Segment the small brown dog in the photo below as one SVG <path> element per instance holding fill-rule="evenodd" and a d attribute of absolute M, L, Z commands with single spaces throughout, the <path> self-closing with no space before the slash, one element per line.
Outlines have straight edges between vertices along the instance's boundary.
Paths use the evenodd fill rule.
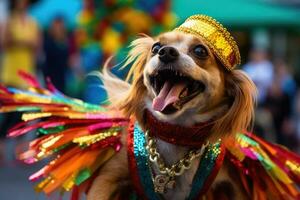
<path fill-rule="evenodd" d="M 218 140 L 233 137 L 237 133 L 247 130 L 253 118 L 256 90 L 252 81 L 240 70 L 232 70 L 239 62 L 239 53 L 234 42 L 223 27 L 210 18 L 203 16 L 194 16 L 186 21 L 179 29 L 171 32 L 164 33 L 154 38 L 144 36 L 132 42 L 132 49 L 129 55 L 127 64 L 133 62 L 129 75 L 132 84 L 116 78 L 106 70 L 101 75 L 113 107 L 122 110 L 127 117 L 135 118 L 144 131 L 151 130 L 155 144 L 155 150 L 163 160 L 165 166 L 171 166 L 178 161 L 184 158 L 186 154 L 190 153 L 191 149 L 205 147 L 207 141 L 212 143 Z M 128 168 L 127 149 L 123 148 L 120 153 L 110 160 L 101 170 L 98 176 L 93 183 L 88 195 L 88 200 L 102 200 L 113 199 L 125 191 L 131 184 L 130 173 Z M 203 196 L 204 199 L 250 199 L 242 185 L 232 172 L 230 168 L 230 163 L 225 159 L 223 164 L 208 190 Z M 190 166 L 174 179 L 176 186 L 168 189 L 163 188 L 164 192 L 160 193 L 160 198 L 178 200 L 187 199 L 192 189 L 192 183 L 202 156 L 200 155 L 184 161 L 189 161 Z M 199 137 L 199 142 L 203 145 L 189 145 L 189 132 L 179 132 L 179 136 L 175 142 L 164 140 L 160 130 L 154 130 L 150 127 L 156 127 L 153 121 L 157 121 L 162 126 L 176 126 L 189 128 L 202 123 L 213 122 L 203 135 Z M 222 34 L 219 41 L 205 34 L 211 31 L 215 29 L 217 33 Z M 156 162 L 148 162 L 154 174 L 161 174 Z M 125 130 L 123 141 L 124 146 L 127 147 L 127 134 Z"/>
<path fill-rule="evenodd" d="M 260 200 L 270 199 L 275 200 L 285 200 L 300 199 L 300 157 L 284 148 L 266 141 L 246 131 L 253 120 L 256 89 L 253 82 L 241 71 L 234 68 L 240 63 L 239 50 L 234 40 L 226 29 L 211 17 L 196 15 L 189 18 L 180 26 L 174 30 L 154 38 L 144 36 L 134 41 L 125 66 L 132 64 L 127 81 L 123 81 L 112 75 L 106 66 L 101 76 L 111 102 L 107 109 L 64 96 L 49 81 L 44 89 L 34 78 L 27 74 L 22 75 L 32 86 L 29 91 L 6 87 L 0 84 L 0 112 L 27 111 L 22 116 L 23 122 L 10 129 L 8 136 L 15 137 L 36 130 L 40 136 L 29 143 L 28 149 L 18 155 L 20 159 L 30 164 L 55 154 L 56 158 L 28 178 L 33 181 L 43 177 L 44 179 L 36 186 L 36 190 L 50 194 L 57 190 L 66 191 L 73 189 L 71 199 L 79 199 L 81 192 L 88 191 L 87 200 L 138 199 L 159 200 L 163 199 L 182 200 L 196 200 L 200 199 L 219 200 L 249 199 Z"/>

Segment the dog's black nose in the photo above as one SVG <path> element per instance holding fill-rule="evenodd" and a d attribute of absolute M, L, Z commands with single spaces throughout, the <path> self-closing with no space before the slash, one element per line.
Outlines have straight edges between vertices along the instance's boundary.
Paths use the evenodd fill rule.
<path fill-rule="evenodd" d="M 167 63 L 174 61 L 179 57 L 179 52 L 174 47 L 166 46 L 160 49 L 158 53 L 159 57 L 159 58 L 162 62 Z"/>

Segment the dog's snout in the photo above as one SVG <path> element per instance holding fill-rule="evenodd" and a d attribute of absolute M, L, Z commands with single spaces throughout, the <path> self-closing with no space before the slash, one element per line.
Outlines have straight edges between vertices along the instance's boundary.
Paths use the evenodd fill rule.
<path fill-rule="evenodd" d="M 168 46 L 164 46 L 166 47 L 161 48 L 158 53 L 159 57 L 159 58 L 162 62 L 167 63 L 174 61 L 179 57 L 179 53 L 176 48 Z"/>

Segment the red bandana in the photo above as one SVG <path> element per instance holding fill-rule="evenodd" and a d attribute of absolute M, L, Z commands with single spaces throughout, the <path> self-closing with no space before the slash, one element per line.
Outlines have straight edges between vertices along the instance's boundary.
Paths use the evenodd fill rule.
<path fill-rule="evenodd" d="M 178 145 L 196 147 L 201 147 L 202 145 L 206 140 L 211 131 L 212 127 L 214 123 L 210 121 L 202 123 L 199 123 L 191 127 L 187 127 L 171 124 L 166 122 L 162 122 L 157 119 L 148 111 L 146 111 L 146 120 L 147 130 L 149 130 L 149 135 L 157 137 L 169 143 L 175 144 Z"/>

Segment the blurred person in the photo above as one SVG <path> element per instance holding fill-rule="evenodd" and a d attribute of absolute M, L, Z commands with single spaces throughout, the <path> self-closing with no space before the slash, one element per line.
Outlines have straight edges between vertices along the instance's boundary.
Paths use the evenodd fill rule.
<path fill-rule="evenodd" d="M 254 129 L 256 134 L 270 141 L 275 142 L 277 141 L 273 123 L 273 119 L 271 114 L 268 110 L 264 109 L 263 104 L 266 102 L 267 92 L 271 86 L 274 75 L 274 66 L 268 58 L 268 55 L 266 51 L 267 50 L 254 48 L 250 51 L 249 56 L 249 61 L 241 68 L 246 72 L 256 85 L 258 92 L 257 100 L 258 106 L 255 111 L 255 116 L 256 114 L 254 125 Z"/>
<path fill-rule="evenodd" d="M 276 142 L 287 146 L 292 149 L 294 149 L 297 147 L 296 130 L 294 123 L 293 116 L 294 99 L 296 94 L 296 83 L 292 75 L 289 71 L 287 64 L 281 59 L 277 59 L 274 63 L 275 70 L 274 73 L 274 79 L 271 86 L 268 91 L 265 102 L 263 106 L 271 113 L 274 127 L 277 139 Z"/>
<path fill-rule="evenodd" d="M 290 98 L 288 94 L 283 90 L 282 91 L 281 82 L 279 78 L 277 73 L 271 86 L 267 92 L 266 98 L 263 107 L 268 110 L 271 114 L 277 140 L 276 142 L 290 147 L 295 146 L 289 141 L 290 137 L 289 136 L 291 132 L 290 127 L 291 111 L 292 103 Z"/>
<path fill-rule="evenodd" d="M 43 70 L 45 77 L 49 77 L 57 89 L 65 93 L 65 79 L 66 73 L 69 67 L 69 41 L 64 19 L 62 16 L 56 16 L 53 20 L 49 29 L 45 35 L 44 39 L 43 48 L 45 57 L 44 68 Z"/>
<path fill-rule="evenodd" d="M 300 143 L 300 89 L 298 89 L 295 99 L 295 125 L 297 137 L 297 141 L 299 145 Z M 299 153 L 300 151 L 300 146 L 298 145 L 298 149 L 297 149 Z"/>
<path fill-rule="evenodd" d="M 36 53 L 40 44 L 40 36 L 39 29 L 37 24 L 27 13 L 28 0 L 14 0 L 10 2 L 11 12 L 9 19 L 6 25 L 3 40 L 3 59 L 0 77 L 1 82 L 7 85 L 12 86 L 19 88 L 24 88 L 25 81 L 19 78 L 18 73 L 21 70 L 29 74 L 35 74 L 35 69 Z"/>
<path fill-rule="evenodd" d="M 10 4 L 10 15 L 6 24 L 4 28 L 4 34 L 2 39 L 3 49 L 3 54 L 1 63 L 0 74 L 0 81 L 6 85 L 18 88 L 25 88 L 26 82 L 20 78 L 18 74 L 20 70 L 26 73 L 31 74 L 35 74 L 35 69 L 36 53 L 40 44 L 40 36 L 39 29 L 37 24 L 27 13 L 27 9 L 29 2 L 28 0 L 13 0 L 9 2 Z M 0 125 L 0 135 L 2 139 L 0 143 L 3 143 L 3 137 L 6 133 L 9 127 L 10 127 L 18 121 L 21 115 L 15 113 L 11 113 L 6 115 L 2 121 Z"/>
<path fill-rule="evenodd" d="M 280 82 L 281 88 L 291 99 L 291 101 L 293 101 L 297 91 L 297 87 L 296 82 L 289 69 L 289 68 L 286 63 L 283 59 L 279 59 L 274 62 L 274 63 L 276 75 Z"/>
<path fill-rule="evenodd" d="M 1 64 L 2 54 L 2 50 L 3 45 L 2 40 L 3 42 L 4 28 L 7 18 L 8 12 L 8 0 L 0 0 L 0 62 Z M 1 131 L 0 134 L 0 161 L 1 163 L 4 159 L 4 145 L 2 144 L 3 142 L 1 138 Z M 1 126 L 2 115 L 0 115 L 0 124 Z M 1 70 L 1 66 L 0 64 L 0 68 Z"/>
<path fill-rule="evenodd" d="M 0 0 L 0 42 L 1 40 L 0 44 L 0 54 L 1 52 L 2 50 L 2 44 L 4 32 L 4 27 L 7 20 L 8 14 L 8 0 Z M 1 54 L 0 55 L 0 59 L 1 58 Z"/>
<path fill-rule="evenodd" d="M 262 49 L 252 49 L 250 53 L 249 59 L 250 59 L 248 63 L 246 63 L 243 67 L 243 69 L 249 76 L 253 81 L 257 87 L 258 93 L 258 104 L 259 106 L 264 103 L 267 93 L 267 92 L 270 87 L 271 86 L 274 75 L 274 67 L 270 60 L 268 59 L 268 55 L 266 51 Z"/>

